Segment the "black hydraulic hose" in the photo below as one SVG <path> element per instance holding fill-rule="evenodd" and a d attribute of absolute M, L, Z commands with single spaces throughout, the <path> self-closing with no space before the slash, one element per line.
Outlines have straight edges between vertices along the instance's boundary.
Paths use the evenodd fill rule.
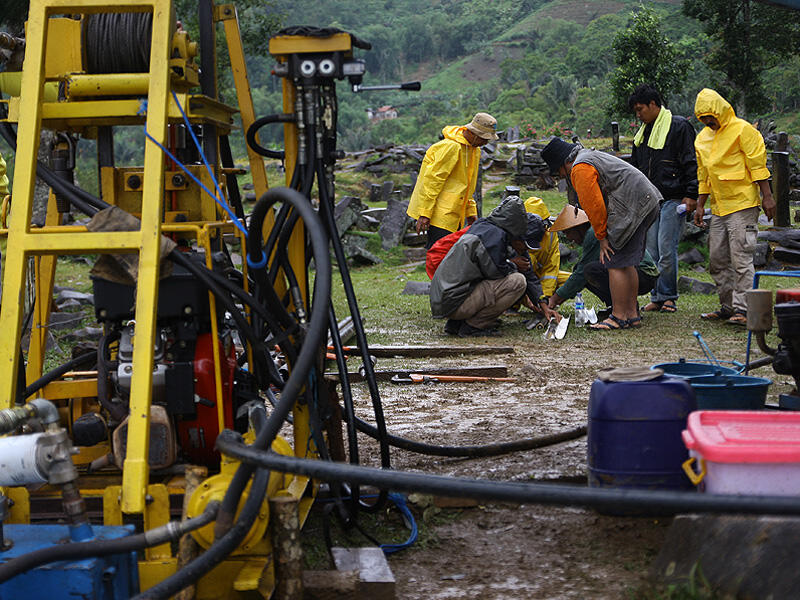
<path fill-rule="evenodd" d="M 359 309 L 347 263 L 347 258 L 339 238 L 333 211 L 333 204 L 328 195 L 328 188 L 325 176 L 323 162 L 318 160 L 318 187 L 320 194 L 320 211 L 327 226 L 336 259 L 339 266 L 340 274 L 351 315 L 358 346 L 361 352 L 365 375 L 372 402 L 377 428 L 381 459 L 381 466 L 386 469 L 390 468 L 390 453 L 385 419 L 381 400 Z M 362 501 L 362 509 L 378 511 L 385 503 L 388 495 L 386 490 L 381 490 L 376 501 L 371 505 L 365 505 Z"/>
<path fill-rule="evenodd" d="M 111 342 L 119 339 L 120 335 L 119 331 L 115 330 L 110 333 L 103 335 L 98 345 L 97 354 L 97 397 L 100 404 L 109 414 L 113 420 L 119 423 L 127 416 L 128 410 L 120 404 L 114 404 L 109 397 L 109 371 L 106 356 L 108 350 Z"/>
<path fill-rule="evenodd" d="M 81 355 L 48 372 L 25 388 L 23 397 L 28 398 L 49 384 L 62 376 L 66 373 L 80 366 L 85 365 L 97 358 L 97 351 L 92 350 Z"/>
<path fill-rule="evenodd" d="M 281 395 L 264 427 L 258 434 L 253 445 L 259 449 L 269 448 L 292 409 L 302 389 L 306 386 L 308 374 L 313 367 L 321 347 L 324 343 L 327 330 L 327 306 L 331 291 L 331 265 L 328 250 L 328 240 L 321 222 L 308 200 L 296 191 L 286 188 L 273 188 L 265 193 L 258 201 L 253 213 L 259 212 L 263 215 L 277 201 L 290 202 L 303 219 L 311 240 L 316 268 L 313 302 L 306 336 L 290 375 L 282 390 Z M 239 499 L 253 471 L 253 466 L 241 465 L 234 475 L 224 497 L 217 523 L 217 535 L 232 525 Z"/>
<path fill-rule="evenodd" d="M 88 558 L 133 552 L 179 539 L 182 535 L 198 529 L 213 521 L 219 506 L 219 501 L 210 501 L 202 514 L 194 518 L 178 522 L 170 522 L 163 526 L 138 534 L 110 540 L 95 540 L 54 545 L 39 549 L 10 560 L 0 565 L 0 584 L 41 565 L 64 560 L 76 561 Z"/>
<path fill-rule="evenodd" d="M 329 305 L 329 325 L 330 335 L 336 358 L 340 379 L 346 424 L 348 435 L 348 451 L 350 464 L 359 464 L 359 453 L 356 426 L 356 420 L 351 386 L 347 374 L 347 364 L 344 355 L 343 346 L 336 316 L 332 301 Z M 360 498 L 358 486 L 353 484 L 350 495 L 351 509 L 354 515 L 358 508 Z"/>
<path fill-rule="evenodd" d="M 252 328 L 236 306 L 229 295 L 221 288 L 216 283 L 208 274 L 209 270 L 204 267 L 200 267 L 184 256 L 181 251 L 176 248 L 167 256 L 174 262 L 182 266 L 191 273 L 212 292 L 234 319 L 240 331 L 252 344 L 254 351 L 253 355 L 257 363 L 258 370 L 263 370 L 267 373 L 274 384 L 280 387 L 283 383 L 277 369 L 269 358 L 269 353 L 263 342 Z"/>
<path fill-rule="evenodd" d="M 59 177 L 48 167 L 38 160 L 36 170 L 37 175 L 55 191 L 65 196 L 82 212 L 90 216 L 109 205 L 85 190 Z M 1 123 L 0 128 L 0 134 L 13 150 L 16 150 L 16 134 L 8 123 Z"/>
<path fill-rule="evenodd" d="M 689 512 L 800 515 L 800 498 L 788 496 L 745 496 L 657 490 L 644 490 L 620 488 L 590 488 L 586 486 L 533 483 L 490 481 L 406 472 L 291 457 L 261 450 L 243 444 L 239 434 L 225 429 L 217 438 L 216 447 L 222 453 L 257 467 L 305 476 L 331 482 L 349 482 L 401 491 L 470 498 L 480 500 L 584 507 L 602 510 L 628 511 Z"/>
<path fill-rule="evenodd" d="M 464 446 L 444 446 L 429 444 L 388 434 L 389 445 L 413 452 L 432 456 L 473 458 L 498 456 L 511 453 L 531 450 L 545 447 L 581 438 L 587 434 L 587 426 L 583 426 L 539 437 L 484 445 Z M 370 424 L 356 417 L 355 422 L 356 428 L 374 439 L 378 439 L 378 430 Z"/>
<path fill-rule="evenodd" d="M 216 541 L 202 554 L 181 568 L 172 575 L 145 591 L 134 597 L 134 600 L 164 599 L 169 598 L 198 580 L 221 562 L 240 545 L 251 528 L 265 499 L 270 476 L 270 470 L 258 468 L 255 475 L 248 497 L 233 527 L 220 539 Z"/>
<path fill-rule="evenodd" d="M 278 151 L 268 149 L 262 146 L 256 141 L 255 137 L 259 129 L 267 124 L 276 123 L 280 123 L 295 122 L 295 116 L 292 114 L 281 113 L 263 116 L 255 120 L 248 129 L 246 133 L 246 140 L 249 147 L 259 154 L 266 157 L 281 160 L 285 160 L 285 151 L 282 150 Z"/>

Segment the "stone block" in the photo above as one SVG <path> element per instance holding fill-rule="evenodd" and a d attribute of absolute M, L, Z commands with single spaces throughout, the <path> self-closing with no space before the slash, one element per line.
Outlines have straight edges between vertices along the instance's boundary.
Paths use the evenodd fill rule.
<path fill-rule="evenodd" d="M 403 252 L 407 260 L 412 261 L 420 261 L 425 262 L 427 255 L 427 250 L 423 247 L 415 247 L 411 248 L 405 248 Z"/>
<path fill-rule="evenodd" d="M 431 283 L 430 281 L 407 281 L 405 287 L 401 293 L 403 295 L 429 295 L 430 291 Z"/>
<path fill-rule="evenodd" d="M 669 530 L 664 544 L 651 569 L 651 577 L 669 584 L 685 584 L 698 567 L 702 575 L 721 597 L 789 599 L 797 597 L 797 579 L 796 558 L 800 552 L 800 517 L 682 515 L 675 518 Z"/>
<path fill-rule="evenodd" d="M 773 257 L 778 261 L 795 265 L 800 264 L 800 249 L 790 248 L 782 246 L 776 246 L 773 252 Z"/>
<path fill-rule="evenodd" d="M 334 215 L 340 238 L 348 229 L 357 223 L 365 207 L 358 198 L 350 196 L 346 196 L 336 203 L 334 210 Z"/>
<path fill-rule="evenodd" d="M 382 183 L 382 201 L 388 202 L 390 196 L 394 189 L 394 185 L 393 181 L 389 180 Z"/>
<path fill-rule="evenodd" d="M 84 293 L 72 290 L 66 289 L 59 292 L 55 300 L 56 304 L 60 304 L 69 300 L 73 300 L 82 305 L 94 305 L 94 298 L 92 294 Z"/>
<path fill-rule="evenodd" d="M 83 313 L 65 312 L 55 312 L 50 315 L 48 326 L 51 330 L 62 330 L 74 328 L 80 325 L 85 316 Z"/>
<path fill-rule="evenodd" d="M 696 293 L 709 295 L 716 293 L 717 289 L 715 284 L 701 281 L 696 279 L 685 276 L 681 276 L 678 281 L 678 287 L 679 291 L 684 292 Z"/>
<path fill-rule="evenodd" d="M 700 251 L 696 248 L 691 248 L 678 256 L 679 261 L 689 264 L 693 264 L 704 263 L 706 259 Z"/>
<path fill-rule="evenodd" d="M 379 234 L 381 238 L 383 249 L 387 250 L 398 246 L 401 242 L 406 232 L 410 220 L 406 213 L 408 202 L 402 200 L 398 201 L 390 198 L 387 204 L 387 209 L 379 228 Z"/>
<path fill-rule="evenodd" d="M 395 586 L 395 579 L 382 550 L 376 547 L 356 548 L 341 548 L 333 547 L 331 551 L 337 570 L 344 571 L 358 571 L 359 592 L 363 598 L 372 598 L 384 600 L 392 600 L 396 599 Z"/>
<path fill-rule="evenodd" d="M 757 268 L 761 268 L 767 264 L 770 248 L 769 243 L 765 242 L 761 242 L 756 245 L 753 256 L 754 266 Z"/>

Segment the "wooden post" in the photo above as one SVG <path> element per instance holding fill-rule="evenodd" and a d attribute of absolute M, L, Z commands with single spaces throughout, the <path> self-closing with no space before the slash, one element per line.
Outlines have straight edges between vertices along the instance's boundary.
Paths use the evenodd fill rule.
<path fill-rule="evenodd" d="M 788 136 L 787 132 L 779 132 L 778 134 L 776 146 L 775 151 L 788 151 Z"/>
<path fill-rule="evenodd" d="M 182 510 L 182 519 L 186 519 L 188 510 L 189 501 L 193 493 L 208 476 L 208 469 L 205 467 L 191 465 L 186 467 L 185 472 L 185 477 L 184 500 Z M 199 555 L 200 547 L 190 534 L 185 534 L 179 541 L 177 560 L 177 568 L 179 569 L 186 565 Z M 175 595 L 175 600 L 192 600 L 195 598 L 196 588 L 196 584 L 191 584 Z"/>
<path fill-rule="evenodd" d="M 278 600 L 303 600 L 303 583 L 302 579 L 303 569 L 302 547 L 300 541 L 300 527 L 298 513 L 297 501 L 293 496 L 286 495 L 269 498 L 270 514 L 270 523 L 273 546 L 276 585 L 274 597 Z"/>
<path fill-rule="evenodd" d="M 773 151 L 772 156 L 773 174 L 772 178 L 774 199 L 776 203 L 776 214 L 774 222 L 775 226 L 780 227 L 790 227 L 789 182 L 789 155 L 787 151 Z"/>
<path fill-rule="evenodd" d="M 619 138 L 619 127 L 618 122 L 612 120 L 611 124 L 612 136 L 612 147 L 615 153 L 620 151 Z"/>

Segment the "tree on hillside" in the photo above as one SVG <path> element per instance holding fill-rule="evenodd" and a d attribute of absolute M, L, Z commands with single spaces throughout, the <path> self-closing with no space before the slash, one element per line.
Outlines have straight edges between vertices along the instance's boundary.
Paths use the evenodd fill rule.
<path fill-rule="evenodd" d="M 746 0 L 684 0 L 683 9 L 685 14 L 702 22 L 705 33 L 715 42 L 705 60 L 710 67 L 724 74 L 725 79 L 716 83 L 718 89 L 742 114 L 752 114 L 769 108 L 769 102 L 762 85 L 762 74 L 785 58 L 797 52 L 800 46 L 799 36 L 798 13 L 788 9 Z"/>
<path fill-rule="evenodd" d="M 609 78 L 610 96 L 608 108 L 609 114 L 615 116 L 629 113 L 627 100 L 635 87 L 643 83 L 654 83 L 665 99 L 681 92 L 684 84 L 684 74 L 689 66 L 689 60 L 683 57 L 677 47 L 661 30 L 660 18 L 650 8 L 642 7 L 636 12 L 632 13 L 627 28 L 619 32 L 615 37 L 612 45 L 616 67 Z"/>

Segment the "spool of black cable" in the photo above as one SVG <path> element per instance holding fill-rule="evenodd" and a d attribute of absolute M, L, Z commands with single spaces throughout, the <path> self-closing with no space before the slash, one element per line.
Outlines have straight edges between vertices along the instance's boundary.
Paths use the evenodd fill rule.
<path fill-rule="evenodd" d="M 92 74 L 101 73 L 139 73 L 149 71 L 149 63 L 152 29 L 152 13 L 103 13 L 90 15 L 84 19 L 83 34 L 83 45 L 86 51 L 87 72 Z"/>

